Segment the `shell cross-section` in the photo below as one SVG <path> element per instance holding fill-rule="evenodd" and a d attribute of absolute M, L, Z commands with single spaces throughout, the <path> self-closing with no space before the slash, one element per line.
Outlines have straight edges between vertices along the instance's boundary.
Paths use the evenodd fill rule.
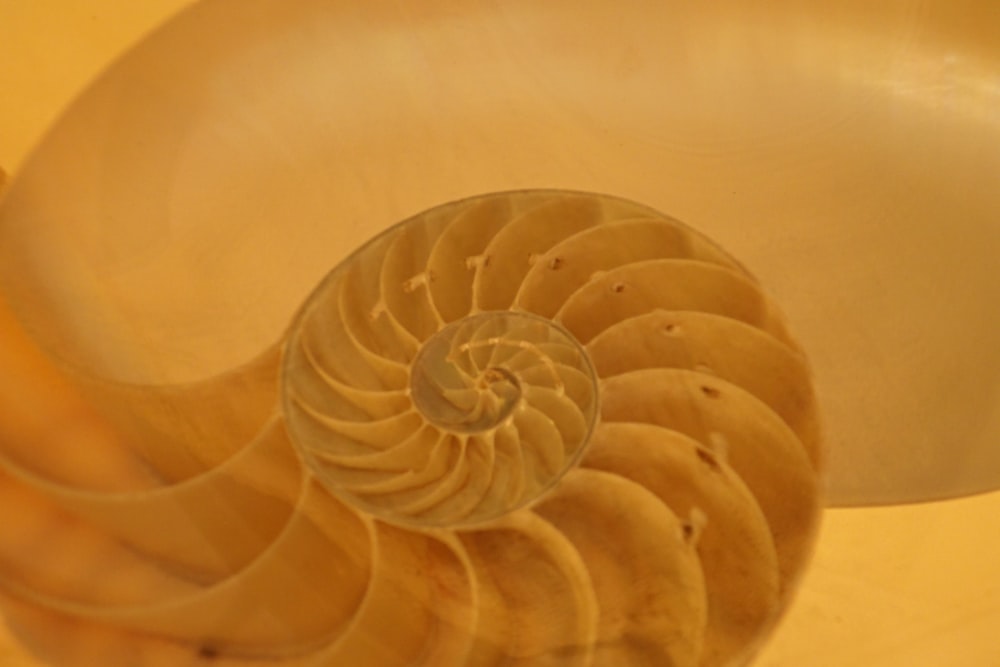
<path fill-rule="evenodd" d="M 20 508 L 0 525 L 0 603 L 21 636 L 47 660 L 59 666 L 146 665 L 253 667 L 731 667 L 748 663 L 787 605 L 813 545 L 820 508 L 820 432 L 809 367 L 778 308 L 744 267 L 696 231 L 643 205 L 603 195 L 546 190 L 489 194 L 436 207 L 388 229 L 345 258 L 306 298 L 282 340 L 247 364 L 198 383 L 164 386 L 129 386 L 108 378 L 67 375 L 116 437 L 90 436 L 88 466 L 70 466 L 57 457 L 43 458 L 16 438 L 0 439 L 0 501 Z"/>
<path fill-rule="evenodd" d="M 322 282 L 300 313 L 285 346 L 283 393 L 286 428 L 315 475 L 333 494 L 358 511 L 412 531 L 451 530 L 493 569 L 503 549 L 490 537 L 491 551 L 481 551 L 486 537 L 527 512 L 564 537 L 560 567 L 583 567 L 574 614 L 594 613 L 591 628 L 540 644 L 524 654 L 502 633 L 495 651 L 526 659 L 578 647 L 556 664 L 729 664 L 748 655 L 781 609 L 812 545 L 817 509 L 818 431 L 808 369 L 777 308 L 743 267 L 694 230 L 638 204 L 597 195 L 540 191 L 485 196 L 443 206 L 403 222 L 356 251 Z M 672 598 L 670 610 L 622 596 L 635 583 Z M 632 550 L 616 555 L 616 548 L 636 541 Z"/>
<path fill-rule="evenodd" d="M 587 354 L 569 333 L 553 321 L 520 311 L 491 311 L 471 315 L 446 325 L 423 341 L 409 368 L 408 384 L 383 391 L 369 390 L 364 401 L 347 379 L 336 366 L 337 349 L 325 355 L 311 352 L 308 341 L 322 345 L 323 334 L 299 330 L 289 342 L 285 372 L 288 428 L 320 479 L 347 501 L 386 520 L 421 525 L 457 526 L 496 518 L 535 499 L 579 459 L 596 419 L 598 386 Z M 367 409 L 379 394 L 396 396 L 397 410 L 387 413 Z M 326 319 L 307 312 L 302 322 L 303 329 Z M 317 294 L 311 308 L 329 308 L 334 304 Z M 362 413 L 344 408 L 345 401 Z"/>

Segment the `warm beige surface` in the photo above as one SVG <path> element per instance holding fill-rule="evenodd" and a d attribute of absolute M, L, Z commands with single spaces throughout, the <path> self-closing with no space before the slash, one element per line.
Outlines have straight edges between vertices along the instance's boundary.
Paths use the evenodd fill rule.
<path fill-rule="evenodd" d="M 785 244 L 801 252 L 795 238 L 754 238 L 733 232 L 732 221 L 745 206 L 823 219 L 817 210 L 838 204 L 841 212 L 870 216 L 872 243 L 893 246 L 879 235 L 881 215 L 893 201 L 918 220 L 924 205 L 944 206 L 926 193 L 939 186 L 954 207 L 954 224 L 983 221 L 986 205 L 981 188 L 997 176 L 997 56 L 990 26 L 998 25 L 996 11 L 946 10 L 960 3 L 887 2 L 862 21 L 848 13 L 869 3 L 808 18 L 802 7 L 786 15 L 785 31 L 802 30 L 795 77 L 772 80 L 767 73 L 743 69 L 747 57 L 763 44 L 752 40 L 730 55 L 720 46 L 718 60 L 696 62 L 704 71 L 732 70 L 732 80 L 704 80 L 695 91 L 710 98 L 714 86 L 804 87 L 807 98 L 813 81 L 807 72 L 836 57 L 846 99 L 825 98 L 817 88 L 815 101 L 784 115 L 779 95 L 772 105 L 748 111 L 750 121 L 742 127 L 724 125 L 717 136 L 707 124 L 693 121 L 686 136 L 646 136 L 637 154 L 670 145 L 704 179 L 716 168 L 721 182 L 741 185 L 724 198 L 720 189 L 695 194 L 669 184 L 671 178 L 687 185 L 680 168 L 664 163 L 664 189 L 657 202 L 677 202 L 670 212 L 706 225 L 708 232 L 728 229 L 730 247 L 767 278 L 787 277 L 788 267 L 761 265 L 766 246 Z M 929 505 L 864 510 L 829 510 L 814 566 L 803 586 L 797 606 L 759 663 L 771 667 L 851 665 L 991 667 L 1000 665 L 1000 533 L 990 528 L 1000 512 L 1000 493 Z M 0 165 L 9 171 L 20 165 L 27 149 L 54 117 L 57 109 L 108 60 L 182 2 L 0 2 Z M 964 395 L 960 372 L 971 372 L 984 388 L 996 361 L 983 325 L 966 341 L 961 327 L 946 320 L 935 324 L 942 340 L 954 333 L 954 349 L 980 346 L 984 362 L 942 377 L 921 375 L 911 394 L 890 416 L 895 419 L 913 418 L 942 396 L 942 402 L 980 400 L 980 414 L 996 417 L 996 394 Z M 836 289 L 828 291 L 825 304 L 814 280 L 801 287 L 782 283 L 779 295 L 803 303 L 807 294 L 816 300 L 816 311 L 800 312 L 806 326 L 825 307 L 837 314 L 850 313 Z M 899 268 L 918 280 L 923 255 L 908 251 L 936 244 L 948 252 L 959 252 L 953 235 L 918 234 L 916 245 L 907 245 Z M 848 128 L 860 144 L 881 144 L 873 160 L 858 159 L 859 178 L 828 166 L 862 154 L 864 146 L 844 144 L 832 128 Z M 851 266 L 869 271 L 867 279 L 895 294 L 899 277 L 879 270 L 885 257 L 874 252 Z M 703 13 L 701 21 L 716 21 L 737 42 L 752 15 Z M 853 26 L 860 32 L 829 52 L 811 29 L 828 24 L 830 32 Z M 804 165 L 781 147 L 806 138 L 828 152 Z M 908 153 L 903 147 L 919 128 L 933 126 L 942 129 L 923 149 Z M 917 329 L 927 315 L 912 304 L 893 315 Z M 821 245 L 804 248 L 835 275 L 839 257 L 824 252 Z M 921 363 L 923 338 L 901 339 L 908 359 Z M 986 249 L 996 229 L 955 227 L 959 241 L 983 233 Z M 975 312 L 960 288 L 952 300 L 955 314 Z M 586 81 L 562 81 L 568 100 L 586 92 Z M 749 154 L 754 159 L 728 169 L 718 156 Z M 940 166 L 979 165 L 980 173 L 950 172 Z M 628 188 L 613 179 L 593 177 L 604 189 Z M 834 175 L 843 182 L 817 189 L 815 180 Z M 898 136 L 872 136 L 871 129 L 897 128 Z M 833 278 L 853 288 L 861 273 Z M 801 191 L 830 198 L 822 201 L 803 201 Z M 620 54 L 622 73 L 630 71 L 627 51 Z M 891 191 L 888 197 L 869 197 L 879 186 Z M 18 665 L 0 649 L 0 665 Z M 982 434 L 990 432 L 989 416 L 981 416 Z M 752 140 L 740 143 L 736 130 L 749 132 Z M 712 215 L 730 225 L 712 229 Z M 888 175 L 907 174 L 897 187 Z M 879 384 L 861 388 L 874 398 Z M 767 200 L 754 188 L 771 187 Z M 842 414 L 843 405 L 830 406 L 834 417 Z M 633 118 L 639 132 L 648 119 Z M 392 205 L 379 213 L 392 220 Z M 827 377 L 831 385 L 851 378 Z M 880 423 L 877 410 L 866 421 Z"/>
<path fill-rule="evenodd" d="M 4 101 L 0 106 L 0 172 L 6 172 L 8 179 L 18 168 L 28 153 L 60 111 L 103 66 L 165 18 L 190 2 L 174 0 L 151 0 L 139 3 L 107 1 L 96 3 L 77 3 L 58 0 L 24 3 L 13 0 L 1 0 L 0 5 L 0 88 Z M 40 663 L 25 654 L 16 644 L 7 628 L 0 624 L 0 664 L 4 667 L 39 667 Z"/>
<path fill-rule="evenodd" d="M 75 366 L 127 381 L 188 381 L 241 364 L 277 339 L 304 295 L 347 252 L 390 224 L 429 206 L 483 192 L 544 186 L 608 193 L 640 201 L 695 226 L 748 265 L 780 303 L 813 362 L 829 435 L 830 502 L 839 505 L 949 497 L 998 487 L 1000 470 L 1000 355 L 990 353 L 1000 335 L 1000 285 L 993 268 L 1000 251 L 1000 201 L 994 188 L 1000 164 L 996 63 L 1000 56 L 984 28 L 996 19 L 993 2 L 775 3 L 755 11 L 735 0 L 681 9 L 650 0 L 623 14 L 604 2 L 424 3 L 220 0 L 199 4 L 116 66 L 74 107 L 12 184 L 0 225 L 0 283 L 41 344 Z"/>
<path fill-rule="evenodd" d="M 148 0 L 141 2 L 102 0 L 98 2 L 74 2 L 67 0 L 45 0 L 27 3 L 16 0 L 0 0 L 0 89 L 3 93 L 2 118 L 0 125 L 0 167 L 10 174 L 16 170 L 27 153 L 63 108 L 105 65 L 167 17 L 193 2 L 189 0 Z"/>

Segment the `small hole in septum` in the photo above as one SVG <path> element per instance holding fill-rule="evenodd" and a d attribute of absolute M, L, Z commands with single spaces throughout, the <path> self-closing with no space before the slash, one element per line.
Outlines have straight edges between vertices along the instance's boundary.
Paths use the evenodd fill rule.
<path fill-rule="evenodd" d="M 204 644 L 198 648 L 198 657 L 209 660 L 217 659 L 221 653 L 218 648 L 210 644 Z"/>

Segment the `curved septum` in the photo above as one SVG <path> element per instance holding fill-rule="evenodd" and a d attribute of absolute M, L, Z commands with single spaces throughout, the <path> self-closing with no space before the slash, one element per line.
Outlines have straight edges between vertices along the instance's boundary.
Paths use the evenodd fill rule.
<path fill-rule="evenodd" d="M 473 314 L 446 325 L 422 342 L 412 362 L 407 390 L 356 392 L 323 373 L 322 358 L 344 352 L 333 348 L 310 353 L 305 340 L 321 318 L 307 315 L 292 340 L 283 385 L 286 404 L 291 406 L 288 432 L 319 479 L 335 494 L 368 513 L 394 523 L 425 527 L 467 525 L 492 520 L 533 502 L 579 460 L 597 419 L 598 383 L 587 354 L 571 334 L 555 322 L 530 313 L 511 311 L 489 311 Z M 336 416 L 346 400 L 369 411 L 367 422 L 343 421 Z M 397 402 L 410 404 L 391 417 L 381 419 L 374 403 L 393 395 Z"/>
<path fill-rule="evenodd" d="M 526 410 L 533 387 L 543 387 L 561 396 L 567 396 L 567 381 L 579 390 L 568 395 L 587 422 L 592 422 L 595 411 L 596 380 L 587 355 L 570 333 L 554 322 L 528 313 L 493 311 L 472 315 L 447 326 L 426 342 L 415 360 L 410 386 L 414 405 L 429 422 L 445 430 L 473 435 L 487 433 L 516 422 L 515 410 Z M 569 451 L 578 451 L 582 443 L 565 443 Z M 566 377 L 571 373 L 578 373 L 575 383 Z M 558 425 L 560 415 L 548 414 Z"/>
<path fill-rule="evenodd" d="M 74 458 L 40 456 L 32 438 L 0 442 L 0 502 L 19 509 L 0 525 L 0 602 L 46 651 L 59 636 L 51 663 L 79 667 L 109 664 L 202 664 L 212 656 L 229 665 L 559 665 L 563 667 L 720 667 L 746 664 L 788 602 L 811 551 L 821 505 L 821 437 L 808 364 L 773 302 L 737 262 L 682 223 L 635 203 L 587 193 L 528 191 L 485 195 L 428 210 L 380 234 L 336 265 L 306 301 L 276 352 L 200 385 L 135 387 L 92 378 L 88 389 L 129 440 L 110 440 L 94 466 L 73 466 Z"/>

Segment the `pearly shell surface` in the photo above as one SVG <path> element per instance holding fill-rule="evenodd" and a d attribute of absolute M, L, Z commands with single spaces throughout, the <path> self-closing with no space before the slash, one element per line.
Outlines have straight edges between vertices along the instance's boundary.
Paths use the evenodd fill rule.
<path fill-rule="evenodd" d="M 305 301 L 282 340 L 246 365 L 205 381 L 169 386 L 131 385 L 76 372 L 68 378 L 109 428 L 94 450 L 102 463 L 84 470 L 15 442 L 0 446 L 0 502 L 23 509 L 0 525 L 0 597 L 16 631 L 43 658 L 56 665 L 508 666 L 728 666 L 748 663 L 785 608 L 811 551 L 820 513 L 820 432 L 808 365 L 776 306 L 739 262 L 684 224 L 634 202 L 588 193 L 542 190 L 483 195 L 434 208 L 386 230 L 338 265 Z"/>

